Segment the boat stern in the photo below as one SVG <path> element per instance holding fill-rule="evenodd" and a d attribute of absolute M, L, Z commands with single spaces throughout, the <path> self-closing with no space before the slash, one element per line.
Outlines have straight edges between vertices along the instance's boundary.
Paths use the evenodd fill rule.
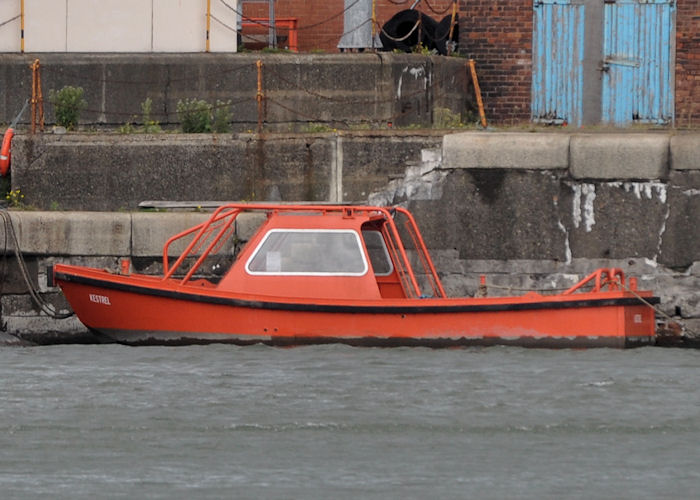
<path fill-rule="evenodd" d="M 638 347 L 654 345 L 656 337 L 656 326 L 654 309 L 649 305 L 642 303 L 640 299 L 640 304 L 637 306 L 627 306 L 623 308 L 621 321 L 625 339 L 625 347 Z M 651 304 L 658 303 L 659 299 L 655 297 L 649 297 L 644 299 Z"/>

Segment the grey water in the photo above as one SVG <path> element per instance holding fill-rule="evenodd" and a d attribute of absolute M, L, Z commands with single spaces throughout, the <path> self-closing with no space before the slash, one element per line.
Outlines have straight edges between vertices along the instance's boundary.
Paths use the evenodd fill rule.
<path fill-rule="evenodd" d="M 697 498 L 700 488 L 700 350 L 645 348 L 630 350 L 532 350 L 508 347 L 438 350 L 418 348 L 371 349 L 342 346 L 315 346 L 284 349 L 259 346 L 128 347 L 113 345 L 0 348 L 0 499 L 139 498 L 147 499 L 224 498 L 378 498 L 468 498 L 473 499 L 546 498 Z"/>

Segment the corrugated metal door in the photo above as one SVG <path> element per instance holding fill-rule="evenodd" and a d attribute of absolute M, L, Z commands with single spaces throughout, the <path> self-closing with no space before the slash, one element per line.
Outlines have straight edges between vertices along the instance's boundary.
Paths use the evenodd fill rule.
<path fill-rule="evenodd" d="M 674 75 L 672 67 L 675 50 L 675 0 L 605 0 L 604 13 L 604 44 L 602 102 L 602 122 L 618 125 L 628 124 L 633 122 L 648 123 L 672 123 L 674 118 Z"/>
<path fill-rule="evenodd" d="M 583 86 L 584 28 L 585 5 L 583 0 L 534 0 L 532 111 L 532 121 L 543 123 L 562 123 L 567 122 L 573 125 L 581 125 L 583 101 L 582 96 Z"/>

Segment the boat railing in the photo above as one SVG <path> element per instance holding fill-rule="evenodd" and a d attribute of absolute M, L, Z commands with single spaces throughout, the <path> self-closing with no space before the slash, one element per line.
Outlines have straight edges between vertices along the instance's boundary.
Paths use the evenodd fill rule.
<path fill-rule="evenodd" d="M 404 260 L 401 256 L 398 250 L 399 246 L 388 226 L 384 225 L 382 228 L 382 234 L 387 244 L 387 248 L 392 258 L 399 280 L 404 291 L 409 298 L 415 298 L 420 296 L 420 288 L 409 266 L 408 259 Z"/>
<path fill-rule="evenodd" d="M 183 284 L 190 280 L 194 274 L 208 256 L 219 249 L 225 241 L 224 237 L 233 226 L 233 224 L 241 209 L 229 206 L 223 206 L 218 208 L 208 220 L 173 236 L 166 241 L 163 248 L 163 280 L 171 279 L 187 257 L 199 254 L 198 258 L 185 274 L 182 280 Z M 173 264 L 171 268 L 169 264 L 169 248 L 173 243 L 195 233 L 196 234 Z M 203 246 L 209 242 L 205 249 Z"/>
<path fill-rule="evenodd" d="M 404 226 L 411 239 L 426 277 L 432 290 L 432 296 L 445 298 L 446 294 L 438 277 L 437 272 L 423 239 L 417 227 L 417 225 L 411 213 L 404 209 L 397 208 L 406 218 Z"/>
<path fill-rule="evenodd" d="M 587 286 L 593 286 L 588 292 L 600 292 L 605 286 L 610 291 L 614 291 L 628 289 L 625 279 L 624 272 L 618 268 L 602 268 L 595 271 L 561 294 L 563 295 L 570 295 L 577 291 L 581 290 Z M 636 280 L 630 280 L 630 284 L 629 289 L 636 290 Z"/>
<path fill-rule="evenodd" d="M 394 207 L 389 210 L 382 209 L 386 223 L 383 227 L 382 231 L 389 251 L 395 264 L 396 271 L 404 291 L 409 298 L 432 296 L 446 297 L 445 293 L 429 253 L 413 216 L 406 210 L 400 207 Z M 395 221 L 395 214 L 399 214 L 404 218 L 403 227 L 422 266 L 424 275 L 433 291 L 430 295 L 423 292 L 407 255 L 406 248 Z"/>
<path fill-rule="evenodd" d="M 163 280 L 172 279 L 188 257 L 199 256 L 184 274 L 182 284 L 187 283 L 201 266 L 209 255 L 218 251 L 228 238 L 224 238 L 231 230 L 235 230 L 234 222 L 240 213 L 246 211 L 260 211 L 317 212 L 324 213 L 341 211 L 350 217 L 353 213 L 363 213 L 371 215 L 381 215 L 387 223 L 381 227 L 384 237 L 395 264 L 399 278 L 407 296 L 416 298 L 424 296 L 408 257 L 404 243 L 394 219 L 397 213 L 405 217 L 404 227 L 407 232 L 432 289 L 432 296 L 446 297 L 434 265 L 413 216 L 406 210 L 400 207 L 391 208 L 366 206 L 326 205 L 306 205 L 250 204 L 232 203 L 219 206 L 208 220 L 173 236 L 166 241 L 163 248 Z M 169 251 L 173 243 L 194 235 L 171 267 L 169 261 Z"/>

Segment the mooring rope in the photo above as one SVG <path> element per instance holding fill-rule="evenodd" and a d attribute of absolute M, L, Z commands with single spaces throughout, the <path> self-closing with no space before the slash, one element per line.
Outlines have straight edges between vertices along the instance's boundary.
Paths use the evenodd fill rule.
<path fill-rule="evenodd" d="M 635 296 L 638 300 L 649 307 L 662 317 L 671 322 L 676 323 L 681 327 L 681 329 L 688 333 L 694 337 L 700 337 L 700 334 L 689 328 L 682 320 L 673 317 L 668 314 L 645 299 L 633 290 L 618 281 L 618 284 L 620 284 L 624 290 L 629 292 Z"/>
<path fill-rule="evenodd" d="M 390 35 L 384 30 L 383 26 L 379 26 L 382 33 L 390 40 L 396 42 L 400 42 L 404 41 L 412 35 L 421 24 L 421 18 L 419 17 L 411 30 L 404 36 L 400 38 L 396 38 Z M 379 25 L 379 23 L 376 24 Z"/>
<path fill-rule="evenodd" d="M 19 242 L 10 215 L 6 209 L 0 207 L 0 217 L 2 217 L 4 225 L 5 243 L 5 255 L 7 248 L 7 235 L 9 234 L 13 243 L 14 251 L 22 277 L 34 302 L 40 310 L 49 316 L 55 319 L 66 319 L 76 314 L 72 311 L 64 313 L 59 313 L 54 310 L 53 306 L 45 302 L 41 297 L 38 291 L 32 282 L 25 261 L 21 252 Z"/>

